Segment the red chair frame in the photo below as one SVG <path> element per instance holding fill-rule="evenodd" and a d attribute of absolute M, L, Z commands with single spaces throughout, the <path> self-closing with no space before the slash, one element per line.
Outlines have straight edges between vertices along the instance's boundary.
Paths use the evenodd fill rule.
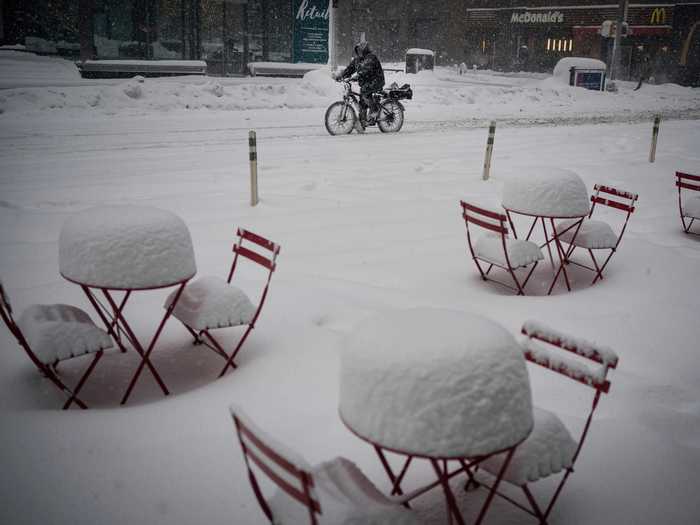
<path fill-rule="evenodd" d="M 496 490 L 496 494 L 538 519 L 541 525 L 545 525 L 550 514 L 568 478 L 574 471 L 574 465 L 581 451 L 584 441 L 588 434 L 594 413 L 599 403 L 602 394 L 610 391 L 610 382 L 607 378 L 608 371 L 617 367 L 619 358 L 605 355 L 601 348 L 587 341 L 576 340 L 552 329 L 540 327 L 531 323 L 525 323 L 520 332 L 529 338 L 524 346 L 524 356 L 528 361 L 563 375 L 595 390 L 591 407 L 579 438 L 575 452 L 573 456 L 571 466 L 565 469 L 562 477 L 545 509 L 538 504 L 527 483 L 520 486 L 531 508 L 529 508 L 502 492 Z M 533 339 L 554 347 L 577 355 L 582 358 L 588 359 L 600 365 L 603 369 L 602 375 L 591 375 L 583 372 L 579 369 L 573 370 L 564 362 L 557 358 L 549 359 L 539 352 L 534 353 L 529 344 Z M 491 489 L 491 487 L 480 480 L 476 482 L 471 476 L 465 488 L 469 489 L 471 484 L 482 484 Z"/>
<path fill-rule="evenodd" d="M 635 210 L 635 204 L 638 199 L 638 195 L 633 193 L 617 189 L 612 187 L 596 184 L 594 187 L 594 195 L 591 196 L 592 205 L 588 217 L 589 220 L 598 204 L 626 212 L 625 221 L 617 238 L 617 242 L 613 248 L 585 248 L 588 252 L 593 263 L 593 267 L 571 260 L 570 258 L 576 248 L 581 248 L 571 243 L 565 255 L 566 262 L 589 270 L 595 272 L 595 278 L 591 284 L 595 284 L 599 279 L 603 279 L 602 273 L 617 249 L 625 232 L 630 216 Z M 611 251 L 601 266 L 593 253 L 594 249 L 608 249 Z M 561 242 L 566 243 L 562 238 Z"/>
<path fill-rule="evenodd" d="M 691 220 L 686 224 L 686 218 L 683 213 L 682 193 L 682 189 L 685 189 L 700 192 L 700 176 L 677 171 L 676 174 L 676 180 L 675 184 L 678 189 L 678 200 L 679 210 L 684 232 L 688 234 L 700 235 L 700 232 L 696 232 L 690 231 L 696 217 L 687 217 Z"/>
<path fill-rule="evenodd" d="M 522 283 L 518 279 L 515 273 L 516 267 L 513 267 L 510 261 L 506 244 L 506 237 L 508 234 L 508 228 L 507 223 L 508 219 L 506 215 L 475 206 L 464 201 L 460 201 L 462 209 L 462 218 L 464 219 L 467 232 L 467 239 L 471 255 L 484 281 L 490 280 L 507 288 L 517 292 L 517 295 L 525 295 L 524 288 L 535 269 L 539 261 L 535 261 L 531 269 Z M 470 223 L 490 231 L 500 234 L 506 262 L 506 267 L 477 257 L 473 247 L 469 225 Z M 498 267 L 508 272 L 515 283 L 515 287 L 509 285 L 501 281 L 489 277 L 490 272 L 494 266 Z M 489 265 L 485 272 L 480 263 L 480 260 Z"/>
<path fill-rule="evenodd" d="M 271 445 L 267 443 L 236 414 L 232 412 L 232 416 L 243 453 L 249 479 L 258 502 L 269 521 L 273 523 L 274 518 L 271 510 L 261 491 L 255 472 L 251 467 L 251 462 L 255 464 L 263 473 L 288 495 L 306 507 L 309 513 L 310 525 L 318 525 L 317 515 L 322 514 L 320 503 L 313 493 L 314 482 L 312 473 L 295 465 L 289 460 L 275 451 Z M 259 453 L 252 450 L 246 445 L 245 438 L 254 444 Z M 274 469 L 285 471 L 287 479 L 282 478 Z"/>
<path fill-rule="evenodd" d="M 231 284 L 240 256 L 258 264 L 268 270 L 267 278 L 254 315 L 242 337 L 230 355 L 224 349 L 211 333 L 211 329 L 203 329 L 199 331 L 183 323 L 194 338 L 196 344 L 203 344 L 225 359 L 226 363 L 218 377 L 222 377 L 230 367 L 237 368 L 234 360 L 248 336 L 253 329 L 266 299 L 272 275 L 276 268 L 276 260 L 281 246 L 261 236 L 242 228 L 238 228 L 236 234 L 238 238 L 234 244 L 232 250 L 235 255 L 228 274 L 227 283 Z M 262 255 L 247 246 L 262 248 L 262 249 L 271 252 L 271 256 Z M 244 240 L 248 242 L 248 246 L 243 245 Z"/>
<path fill-rule="evenodd" d="M 71 388 L 64 383 L 59 377 L 57 367 L 60 362 L 66 359 L 55 362 L 49 365 L 44 364 L 33 351 L 21 330 L 14 320 L 11 305 L 1 282 L 0 285 L 0 316 L 10 331 L 15 337 L 18 343 L 25 351 L 31 360 L 43 375 L 47 378 L 60 390 L 69 397 L 62 407 L 63 410 L 67 409 L 74 403 L 82 409 L 86 409 L 89 407 L 77 396 L 98 362 L 103 357 L 104 349 L 95 353 L 94 357 L 78 381 L 75 387 Z"/>

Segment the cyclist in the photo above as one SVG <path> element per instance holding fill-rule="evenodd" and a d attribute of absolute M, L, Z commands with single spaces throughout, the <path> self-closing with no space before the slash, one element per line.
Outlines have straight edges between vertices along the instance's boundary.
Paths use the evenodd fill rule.
<path fill-rule="evenodd" d="M 360 86 L 360 113 L 359 117 L 362 127 L 375 124 L 379 108 L 374 99 L 373 94 L 382 91 L 385 81 L 383 70 L 379 60 L 371 50 L 367 42 L 360 42 L 354 48 L 354 56 L 349 65 L 340 74 L 334 74 L 335 80 L 343 80 L 351 77 L 356 74 L 358 82 Z M 367 111 L 368 107 L 371 109 L 369 117 L 367 119 Z"/>

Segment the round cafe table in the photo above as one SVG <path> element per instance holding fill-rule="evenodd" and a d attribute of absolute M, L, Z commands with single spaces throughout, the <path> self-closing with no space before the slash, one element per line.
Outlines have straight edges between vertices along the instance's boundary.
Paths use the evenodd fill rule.
<path fill-rule="evenodd" d="M 126 402 L 144 367 L 148 367 L 164 394 L 168 395 L 169 391 L 150 359 L 150 355 L 186 284 L 197 272 L 190 234 L 183 220 L 169 211 L 143 206 L 108 206 L 89 209 L 72 216 L 64 224 L 59 237 L 59 261 L 60 273 L 65 279 L 79 285 L 121 350 L 126 352 L 125 339 L 142 358 L 120 403 Z M 126 319 L 125 308 L 133 294 L 177 286 L 175 298 L 166 310 L 149 342 L 143 345 Z M 100 303 L 99 295 L 104 298 L 107 304 Z"/>
<path fill-rule="evenodd" d="M 465 523 L 448 482 L 451 478 L 461 473 L 472 479 L 471 469 L 487 458 L 507 451 L 502 467 L 474 523 L 480 523 L 484 517 L 515 449 L 530 433 L 533 425 L 530 386 L 524 358 L 519 346 L 511 334 L 496 323 L 480 316 L 444 309 L 416 308 L 379 314 L 360 322 L 345 342 L 341 355 L 341 370 L 339 415 L 345 426 L 358 437 L 373 446 L 392 484 L 391 495 L 403 495 L 409 501 L 436 487 L 441 487 L 444 494 L 449 522 Z M 402 485 L 411 462 L 417 459 L 428 460 L 435 474 L 434 481 L 405 494 Z M 401 457 L 402 465 L 397 472 L 389 463 L 387 452 Z"/>
<path fill-rule="evenodd" d="M 560 239 L 561 235 L 569 231 L 573 231 L 572 237 L 568 242 L 573 243 L 580 229 L 584 218 L 590 214 L 589 195 L 582 180 L 575 172 L 566 169 L 547 167 L 525 167 L 505 180 L 502 197 L 502 206 L 505 210 L 514 237 L 518 238 L 512 215 L 523 215 L 533 219 L 525 240 L 530 240 L 537 223 L 541 225 L 544 236 L 544 242 L 540 247 L 547 247 L 552 266 L 555 267 L 550 245 L 555 244 L 559 261 L 554 277 L 548 291 L 550 295 L 561 273 L 564 275 L 567 290 L 572 291 L 565 264 L 566 254 Z M 568 220 L 566 227 L 557 228 L 555 221 Z M 546 227 L 550 225 L 551 233 Z"/>

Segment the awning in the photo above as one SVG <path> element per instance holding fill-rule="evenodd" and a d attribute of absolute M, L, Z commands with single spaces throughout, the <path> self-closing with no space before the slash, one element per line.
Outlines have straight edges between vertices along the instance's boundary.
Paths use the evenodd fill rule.
<path fill-rule="evenodd" d="M 632 25 L 634 26 L 629 26 L 631 30 L 631 36 L 665 36 L 670 34 L 672 30 L 672 27 L 668 25 Z M 597 26 L 573 26 L 573 30 L 574 36 L 587 36 L 593 34 L 599 34 L 600 26 L 596 25 Z"/>

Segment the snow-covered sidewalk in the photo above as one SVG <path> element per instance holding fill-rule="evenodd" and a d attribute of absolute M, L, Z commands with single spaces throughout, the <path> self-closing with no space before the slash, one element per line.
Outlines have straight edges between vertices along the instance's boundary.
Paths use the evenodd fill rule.
<path fill-rule="evenodd" d="M 42 379 L 5 329 L 0 330 L 0 522 L 76 524 L 253 524 L 265 521 L 249 486 L 228 410 L 236 402 L 262 427 L 315 464 L 341 454 L 355 461 L 383 491 L 390 486 L 373 450 L 343 427 L 338 415 L 340 347 L 359 321 L 373 314 L 415 307 L 441 308 L 474 313 L 496 321 L 514 335 L 528 318 L 611 347 L 621 356 L 609 394 L 603 398 L 577 467 L 551 517 L 551 524 L 695 524 L 700 511 L 696 488 L 700 483 L 700 366 L 697 323 L 700 241 L 681 232 L 673 174 L 676 169 L 700 172 L 698 120 L 663 120 L 655 164 L 648 163 L 651 122 L 566 126 L 498 126 L 490 181 L 480 180 L 487 129 L 462 126 L 472 116 L 479 125 L 503 111 L 514 118 L 519 103 L 531 120 L 548 119 L 559 100 L 552 90 L 540 89 L 542 100 L 525 103 L 538 89 L 526 87 L 458 87 L 445 101 L 477 88 L 485 93 L 478 103 L 440 106 L 440 86 L 425 90 L 432 102 L 410 101 L 406 127 L 400 134 L 329 137 L 322 127 L 324 101 L 293 109 L 279 104 L 275 90 L 298 91 L 305 81 L 239 85 L 237 96 L 256 98 L 267 89 L 275 107 L 240 111 L 157 109 L 161 94 L 173 82 L 143 82 L 143 97 L 95 108 L 80 106 L 43 110 L 30 97 L 56 97 L 45 88 L 0 91 L 4 110 L 0 120 L 0 273 L 17 311 L 35 302 L 67 302 L 89 310 L 81 291 L 58 275 L 58 235 L 66 217 L 92 206 L 143 204 L 170 210 L 184 219 L 192 235 L 199 275 L 226 275 L 236 226 L 246 226 L 283 246 L 265 308 L 238 360 L 239 368 L 216 382 L 221 358 L 190 344 L 189 334 L 175 322 L 168 325 L 152 358 L 174 395 L 165 398 L 146 374 L 126 407 L 115 407 L 138 361 L 129 355 L 110 354 L 100 362 L 84 392 L 96 410 L 59 412 L 59 393 Z M 481 279 L 468 255 L 459 199 L 498 208 L 504 181 L 533 166 L 566 168 L 579 174 L 589 189 L 599 182 L 639 193 L 638 207 L 602 282 L 590 287 L 591 273 L 572 269 L 573 292 L 544 296 L 552 275 L 549 265 L 541 263 L 528 286 L 531 296 L 517 297 Z M 590 390 L 542 370 L 529 370 L 536 405 L 557 413 L 571 429 L 581 428 Z M 644 86 L 630 103 L 636 119 L 661 108 L 698 108 L 698 91 L 670 86 Z M 608 100 L 624 115 L 625 99 L 562 89 L 571 114 L 588 120 L 606 112 Z M 166 292 L 145 295 L 132 305 L 135 331 L 147 337 L 160 314 Z M 247 129 L 257 127 L 261 204 L 249 207 Z M 430 524 L 445 523 L 443 496 L 437 492 L 417 501 L 416 510 Z M 523 513 L 497 500 L 486 521 L 495 525 L 524 523 Z M 66 99 L 84 101 L 85 90 L 123 90 L 123 84 L 65 89 Z M 482 492 L 466 494 L 456 486 L 462 509 L 471 517 Z M 413 470 L 405 488 L 432 478 L 427 465 Z M 71 378 L 80 373 L 82 362 L 62 369 Z M 241 285 L 253 290 L 253 275 L 243 272 Z M 547 483 L 535 485 L 536 495 L 547 494 Z M 232 329 L 223 339 L 234 343 L 239 333 Z M 460 120 L 439 124 L 448 112 Z"/>

